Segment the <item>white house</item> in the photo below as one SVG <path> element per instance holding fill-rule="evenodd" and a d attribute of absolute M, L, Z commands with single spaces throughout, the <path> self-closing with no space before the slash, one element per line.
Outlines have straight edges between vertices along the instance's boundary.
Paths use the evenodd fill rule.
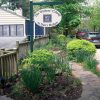
<path fill-rule="evenodd" d="M 15 48 L 16 41 L 23 42 L 21 41 L 25 40 L 27 34 L 28 36 L 30 32 L 30 21 L 25 18 L 26 17 L 21 16 L 21 12 L 20 14 L 18 10 L 17 11 L 13 11 L 8 9 L 0 8 L 0 49 L 3 48 Z M 45 31 L 43 27 L 40 27 L 34 24 L 33 27 L 34 25 L 33 30 L 34 30 L 33 32 L 34 38 L 37 36 L 41 36 L 45 35 Z"/>
<path fill-rule="evenodd" d="M 21 15 L 16 14 L 14 11 L 9 10 L 1 8 L 0 9 L 0 37 L 10 37 L 8 36 L 14 37 L 21 36 L 25 36 L 25 22 L 26 18 L 21 16 Z"/>

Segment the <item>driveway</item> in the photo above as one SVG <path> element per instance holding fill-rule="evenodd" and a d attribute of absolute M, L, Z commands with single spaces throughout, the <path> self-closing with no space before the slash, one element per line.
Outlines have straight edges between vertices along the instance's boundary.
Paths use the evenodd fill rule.
<path fill-rule="evenodd" d="M 96 51 L 95 57 L 100 64 L 100 48 L 97 48 Z"/>

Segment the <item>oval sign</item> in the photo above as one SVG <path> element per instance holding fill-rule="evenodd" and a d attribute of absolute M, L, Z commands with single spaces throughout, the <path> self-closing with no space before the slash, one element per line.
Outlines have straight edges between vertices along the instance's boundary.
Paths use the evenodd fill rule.
<path fill-rule="evenodd" d="M 34 20 L 37 25 L 44 27 L 51 27 L 55 26 L 60 23 L 62 17 L 60 13 L 60 12 L 57 11 L 57 10 L 50 8 L 45 8 L 47 9 L 42 9 L 38 11 L 34 14 Z"/>

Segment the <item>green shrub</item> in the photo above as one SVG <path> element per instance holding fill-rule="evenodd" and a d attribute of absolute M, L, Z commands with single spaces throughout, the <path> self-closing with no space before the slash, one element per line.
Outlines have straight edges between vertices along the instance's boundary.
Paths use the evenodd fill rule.
<path fill-rule="evenodd" d="M 35 92 L 37 89 L 38 91 L 38 89 L 40 85 L 41 84 L 46 81 L 48 82 L 52 82 L 54 78 L 56 69 L 57 68 L 53 67 L 55 59 L 54 60 L 54 55 L 53 53 L 49 51 L 44 49 L 39 49 L 41 50 L 36 50 L 29 54 L 29 56 L 25 59 L 23 60 L 22 67 L 23 67 L 21 71 L 21 77 L 25 86 L 30 90 L 33 92 Z"/>
<path fill-rule="evenodd" d="M 38 49 L 40 50 L 35 50 L 31 53 L 29 55 L 26 59 L 23 60 L 24 67 L 32 66 L 32 67 L 36 64 L 40 65 L 41 67 L 45 67 L 49 64 L 47 63 L 52 63 L 50 62 L 54 61 L 54 54 L 52 52 L 45 49 Z"/>
<path fill-rule="evenodd" d="M 24 84 L 27 88 L 33 92 L 36 92 L 39 88 L 40 85 L 46 82 L 50 83 L 51 82 L 54 80 L 55 76 L 55 74 L 64 72 L 67 72 L 67 74 L 71 74 L 71 71 L 68 65 L 68 62 L 62 58 L 57 56 L 52 52 L 45 49 L 39 49 L 41 50 L 36 50 L 29 54 L 29 56 L 23 60 L 21 73 L 21 77 Z"/>
<path fill-rule="evenodd" d="M 76 39 L 78 40 L 73 40 L 68 43 L 67 46 L 67 51 L 70 59 L 71 59 L 75 58 L 76 60 L 76 56 L 77 57 L 81 55 L 80 52 L 82 52 L 84 56 L 85 55 L 94 55 L 96 51 L 96 49 L 93 43 L 90 42 L 85 40 L 80 40 Z"/>
<path fill-rule="evenodd" d="M 46 76 L 50 82 L 51 80 L 52 82 L 52 79 L 55 73 L 55 68 L 53 67 L 52 66 L 55 60 L 55 58 L 53 52 L 49 51 L 45 49 L 39 49 L 41 50 L 36 50 L 31 53 L 28 58 L 24 59 L 23 64 L 24 69 L 26 66 L 26 68 L 29 67 L 36 67 L 37 65 L 41 67 L 39 68 L 44 71 L 46 75 Z"/>
<path fill-rule="evenodd" d="M 57 41 L 60 43 L 65 43 L 66 39 L 66 36 L 62 34 L 61 34 L 57 36 Z"/>
<path fill-rule="evenodd" d="M 24 68 L 21 72 L 21 76 L 23 83 L 27 88 L 33 92 L 37 92 L 39 87 L 42 83 L 42 80 L 40 68 L 37 66 L 33 67 L 32 69 L 32 67 L 25 69 Z"/>
<path fill-rule="evenodd" d="M 66 41 L 66 36 L 62 34 L 58 35 L 57 36 L 57 45 L 61 48 L 59 49 L 66 50 L 66 45 L 67 39 Z"/>

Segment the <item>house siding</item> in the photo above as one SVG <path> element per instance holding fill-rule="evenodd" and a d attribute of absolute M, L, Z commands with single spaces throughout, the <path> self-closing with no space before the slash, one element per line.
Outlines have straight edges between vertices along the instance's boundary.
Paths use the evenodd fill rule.
<path fill-rule="evenodd" d="M 0 10 L 0 25 L 7 24 L 25 24 L 25 19 L 21 17 L 20 17 L 8 12 L 1 9 Z"/>
<path fill-rule="evenodd" d="M 12 25 L 16 24 L 14 25 L 19 24 L 23 24 L 24 28 L 24 36 L 26 36 L 25 33 L 25 18 L 17 15 L 15 14 L 13 13 L 15 12 L 11 12 L 11 14 L 8 10 L 8 12 L 5 10 L 0 9 L 0 25 Z"/>

